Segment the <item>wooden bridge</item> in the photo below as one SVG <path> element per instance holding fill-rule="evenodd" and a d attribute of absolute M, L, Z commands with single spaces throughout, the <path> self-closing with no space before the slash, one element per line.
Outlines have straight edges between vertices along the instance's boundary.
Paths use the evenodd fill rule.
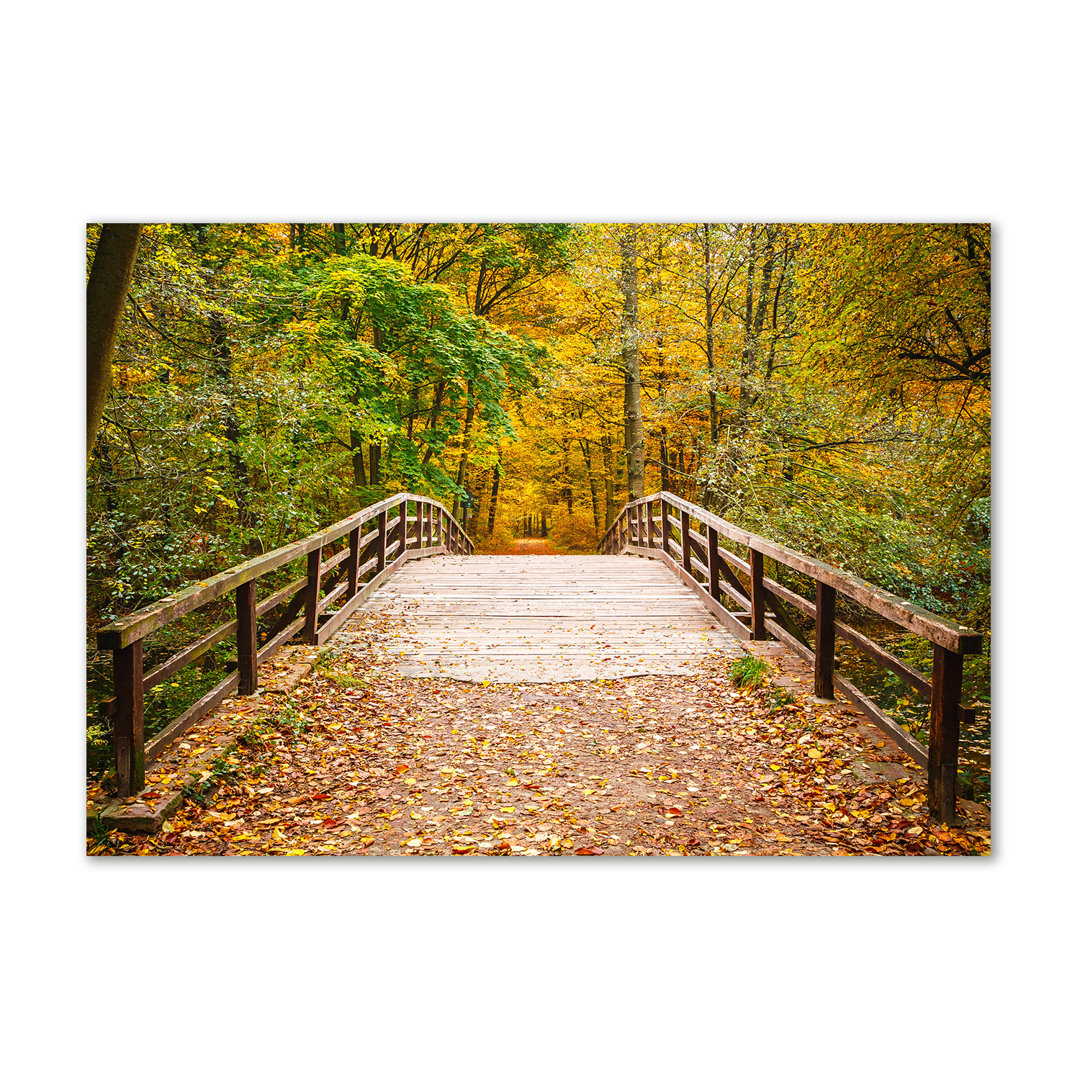
<path fill-rule="evenodd" d="M 981 651 L 980 635 L 833 567 L 744 530 L 665 491 L 627 504 L 604 537 L 597 556 L 478 556 L 458 522 L 435 500 L 410 493 L 397 494 L 313 535 L 236 566 L 111 624 L 97 634 L 98 646 L 113 652 L 114 697 L 105 705 L 113 720 L 116 790 L 122 798 L 142 789 L 147 765 L 231 694 L 251 695 L 258 686 L 258 667 L 295 637 L 316 645 L 353 632 L 360 612 L 381 611 L 401 617 L 407 630 L 400 643 L 398 670 L 404 675 L 514 682 L 553 682 L 686 672 L 705 657 L 740 655 L 742 641 L 774 639 L 813 664 L 815 696 L 830 700 L 838 689 L 928 773 L 930 813 L 940 821 L 953 822 L 960 725 L 971 715 L 961 704 L 963 656 Z M 930 738 L 928 750 L 833 668 L 836 637 L 841 637 L 930 700 Z M 148 741 L 144 737 L 144 693 L 230 638 L 236 641 L 234 671 Z M 837 593 L 933 644 L 933 673 L 929 680 L 880 645 L 835 617 Z M 143 642 L 156 631 L 229 594 L 235 594 L 235 617 L 203 635 L 149 671 L 143 671 Z M 765 574 L 766 560 L 796 573 L 813 599 Z M 282 584 L 290 565 L 302 562 L 306 572 Z M 791 609 L 814 626 L 812 644 Z"/>

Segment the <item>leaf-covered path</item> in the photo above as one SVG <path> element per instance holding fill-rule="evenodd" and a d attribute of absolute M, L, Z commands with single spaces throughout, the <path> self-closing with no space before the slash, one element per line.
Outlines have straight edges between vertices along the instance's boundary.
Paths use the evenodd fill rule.
<path fill-rule="evenodd" d="M 531 685 L 482 684 L 401 676 L 392 670 L 395 626 L 385 620 L 371 625 L 367 647 L 328 655 L 287 697 L 267 695 L 244 717 L 241 744 L 209 779 L 222 785 L 203 805 L 193 796 L 155 837 L 137 838 L 115 833 L 89 841 L 91 854 L 276 855 L 748 855 L 977 854 L 989 852 L 989 833 L 936 827 L 928 820 L 919 773 L 885 739 L 873 738 L 852 710 L 800 700 L 782 705 L 776 691 L 740 692 L 732 688 L 723 658 L 688 675 Z"/>

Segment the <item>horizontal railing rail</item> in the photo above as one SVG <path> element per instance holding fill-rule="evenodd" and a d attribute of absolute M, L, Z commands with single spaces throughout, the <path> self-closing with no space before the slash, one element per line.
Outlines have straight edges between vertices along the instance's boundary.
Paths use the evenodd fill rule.
<path fill-rule="evenodd" d="M 777 639 L 814 665 L 814 696 L 832 700 L 836 687 L 919 764 L 928 770 L 929 810 L 939 821 L 954 822 L 960 722 L 972 719 L 973 711 L 961 705 L 963 656 L 982 652 L 982 635 L 847 572 L 741 528 L 708 511 L 665 491 L 626 503 L 598 547 L 606 554 L 632 553 L 660 560 L 689 585 L 729 631 L 742 640 Z M 930 700 L 929 749 L 885 713 L 868 696 L 834 670 L 835 638 L 840 637 Z M 920 636 L 933 644 L 933 670 L 929 680 L 898 657 L 835 616 L 837 592 L 909 632 Z M 814 580 L 816 597 L 812 601 L 764 574 L 764 557 Z M 811 647 L 781 601 L 814 620 L 814 641 Z M 746 559 L 720 545 L 721 537 L 746 549 Z"/>
<path fill-rule="evenodd" d="M 299 633 L 308 644 L 322 644 L 331 637 L 366 598 L 407 560 L 439 554 L 473 554 L 474 545 L 463 529 L 442 504 L 426 496 L 400 493 L 355 513 L 321 531 L 240 564 L 138 610 L 105 626 L 96 635 L 98 648 L 112 651 L 114 697 L 104 703 L 103 712 L 112 717 L 117 794 L 129 797 L 144 787 L 146 766 L 232 692 L 248 696 L 257 690 L 259 666 Z M 199 658 L 216 645 L 231 638 L 236 640 L 235 670 L 146 742 L 144 735 L 144 694 Z M 145 674 L 143 670 L 143 643 L 152 633 L 231 593 L 235 593 L 235 618 L 202 635 Z M 302 558 L 306 558 L 306 573 L 259 601 L 256 595 L 256 582 Z M 259 619 L 267 623 L 260 643 Z M 340 552 L 330 549 L 340 542 Z"/>

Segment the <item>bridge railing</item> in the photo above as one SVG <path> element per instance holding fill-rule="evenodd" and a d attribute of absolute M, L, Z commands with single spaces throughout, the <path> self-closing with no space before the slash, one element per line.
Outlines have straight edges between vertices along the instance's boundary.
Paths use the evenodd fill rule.
<path fill-rule="evenodd" d="M 109 624 L 97 633 L 98 648 L 112 650 L 114 697 L 105 703 L 103 711 L 113 719 L 117 794 L 131 796 L 144 786 L 146 765 L 233 691 L 248 696 L 257 690 L 259 666 L 299 633 L 310 644 L 323 644 L 368 596 L 407 560 L 443 553 L 472 554 L 473 542 L 442 504 L 425 496 L 401 493 L 366 508 L 321 531 L 226 570 Z M 229 638 L 236 641 L 235 670 L 147 742 L 144 737 L 144 701 L 145 693 Z M 153 632 L 230 593 L 235 593 L 235 618 L 207 632 L 144 674 L 143 643 Z M 306 559 L 306 573 L 261 599 L 256 596 L 257 581 L 299 559 Z M 259 620 L 265 621 L 261 645 Z"/>
<path fill-rule="evenodd" d="M 837 687 L 870 719 L 928 771 L 929 811 L 938 821 L 954 822 L 960 722 L 972 719 L 973 711 L 961 705 L 963 656 L 982 652 L 982 635 L 844 571 L 742 529 L 708 511 L 664 491 L 626 504 L 598 548 L 607 555 L 628 552 L 661 560 L 695 591 L 726 628 L 742 640 L 776 638 L 813 664 L 815 697 L 831 700 Z M 854 685 L 834 671 L 835 640 L 839 636 L 930 700 L 929 750 L 892 719 Z M 933 666 L 930 680 L 879 644 L 834 617 L 837 592 L 907 631 L 921 636 L 933 644 Z M 813 580 L 816 599 L 809 600 L 764 574 L 765 556 Z M 814 642 L 811 648 L 781 601 L 814 620 Z M 745 549 L 746 559 L 720 545 L 721 537 Z"/>

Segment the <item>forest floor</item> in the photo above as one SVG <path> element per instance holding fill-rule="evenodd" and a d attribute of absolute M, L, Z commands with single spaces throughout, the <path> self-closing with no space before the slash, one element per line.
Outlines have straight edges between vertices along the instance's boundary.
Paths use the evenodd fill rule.
<path fill-rule="evenodd" d="M 975 813 L 950 829 L 929 820 L 922 772 L 841 701 L 823 705 L 796 691 L 734 689 L 725 659 L 703 664 L 694 674 L 527 685 L 403 677 L 392 670 L 389 628 L 360 652 L 328 652 L 290 693 L 248 698 L 238 724 L 239 745 L 221 759 L 156 835 L 143 837 L 112 831 L 88 838 L 89 855 L 977 855 L 990 852 L 989 825 Z"/>

